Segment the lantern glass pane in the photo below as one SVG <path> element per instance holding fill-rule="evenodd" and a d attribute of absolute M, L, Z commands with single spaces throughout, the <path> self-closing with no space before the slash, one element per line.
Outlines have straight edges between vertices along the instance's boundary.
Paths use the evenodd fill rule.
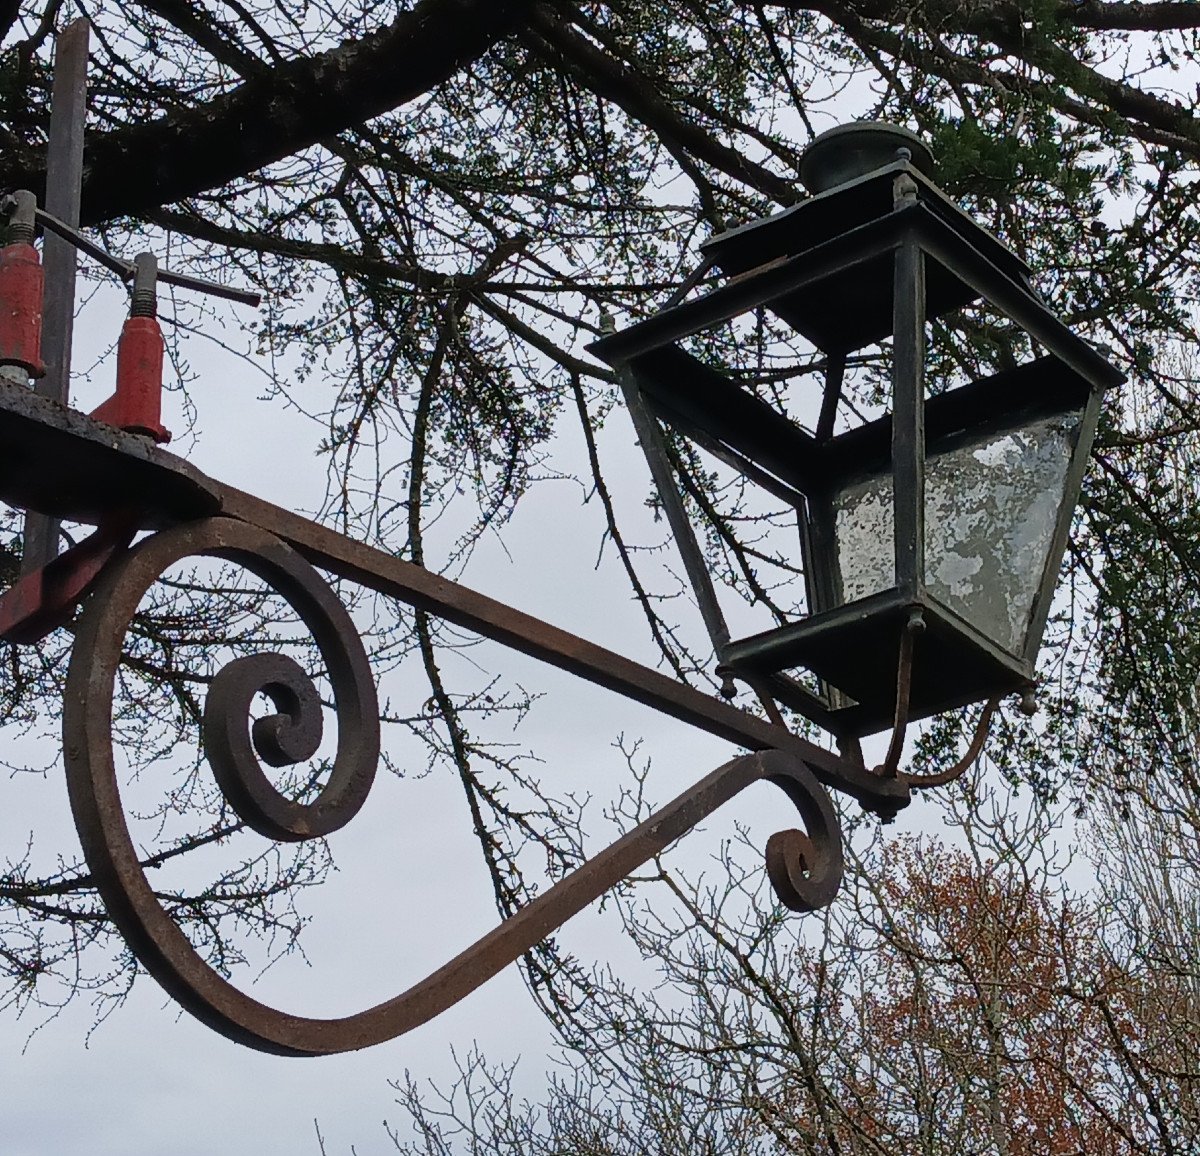
<path fill-rule="evenodd" d="M 1083 417 L 1081 412 L 1038 418 L 1018 427 L 995 431 L 940 452 L 935 445 L 927 450 L 925 493 L 925 584 L 931 594 L 1010 653 L 1022 652 L 1034 601 L 1046 567 L 1064 495 L 1067 473 Z M 896 586 L 893 532 L 893 480 L 890 472 L 854 482 L 834 497 L 836 532 L 843 601 L 849 603 Z"/>

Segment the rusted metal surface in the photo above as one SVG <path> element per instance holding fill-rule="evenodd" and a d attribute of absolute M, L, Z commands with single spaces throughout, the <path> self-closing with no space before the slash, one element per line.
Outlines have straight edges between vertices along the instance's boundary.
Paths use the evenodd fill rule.
<path fill-rule="evenodd" d="M 213 480 L 141 437 L 114 429 L 34 394 L 0 383 L 0 500 L 107 526 L 122 511 L 131 529 L 168 528 L 125 551 L 118 546 L 95 564 L 100 576 L 79 620 L 64 701 L 64 745 L 70 797 L 85 855 L 110 915 L 139 959 L 181 1005 L 232 1040 L 278 1054 L 315 1055 L 366 1047 L 400 1035 L 452 1006 L 754 782 L 770 781 L 784 790 L 799 811 L 805 829 L 775 833 L 765 848 L 768 874 L 782 903 L 807 911 L 831 902 L 843 873 L 839 824 L 822 781 L 887 817 L 909 803 L 908 785 L 900 778 L 884 779 L 775 725 L 458 584 Z M 195 554 L 227 558 L 257 574 L 290 602 L 317 642 L 332 682 L 338 722 L 338 751 L 328 783 L 309 805 L 285 797 L 268 781 L 261 764 L 289 765 L 312 757 L 320 741 L 320 704 L 308 675 L 282 655 L 262 654 L 236 659 L 217 674 L 206 702 L 203 732 L 207 756 L 228 802 L 249 825 L 272 839 L 295 841 L 322 836 L 348 823 L 366 801 L 380 755 L 378 709 L 370 666 L 348 615 L 314 566 L 415 606 L 757 752 L 723 765 L 433 974 L 390 1001 L 343 1019 L 318 1020 L 270 1008 L 241 992 L 207 966 L 157 900 L 139 864 L 122 809 L 112 743 L 113 686 L 128 625 L 145 591 L 172 562 Z M 259 691 L 273 700 L 277 714 L 250 723 L 250 703 Z"/>
<path fill-rule="evenodd" d="M 55 341 L 62 372 L 46 398 L 5 381 L 35 368 L 31 250 L 9 253 L 19 323 L 0 343 L 18 350 L 0 370 L 0 499 L 31 510 L 28 563 L 56 545 L 35 533 L 61 516 L 101 527 L 85 545 L 0 598 L 0 634 L 27 639 L 58 623 L 94 583 L 77 626 L 62 715 L 69 791 L 85 856 L 108 910 L 141 962 L 186 1009 L 232 1039 L 275 1054 L 316 1055 L 362 1048 L 400 1035 L 451 1007 L 753 783 L 774 782 L 796 805 L 804 828 L 774 833 L 766 845 L 767 874 L 782 903 L 808 912 L 832 901 L 844 870 L 839 824 L 825 786 L 888 818 L 910 802 L 910 788 L 937 786 L 964 772 L 981 750 L 996 700 L 987 705 L 965 757 L 943 773 L 918 777 L 898 772 L 908 720 L 1028 686 L 1103 390 L 1121 375 L 1053 316 L 1030 290 L 1024 263 L 950 202 L 914 165 L 914 137 L 898 140 L 862 126 L 821 139 L 856 142 L 869 155 L 849 181 L 783 213 L 709 241 L 704 265 L 661 312 L 591 347 L 618 370 L 635 425 L 715 648 L 719 674 L 749 682 L 772 717 L 767 721 L 440 576 L 216 481 L 160 449 L 161 336 L 153 322 L 154 257 L 138 257 L 132 318 L 119 357 L 117 394 L 90 418 L 65 408 L 71 314 Z M 125 638 L 140 600 L 168 566 L 194 555 L 224 558 L 248 569 L 289 602 L 313 637 L 329 676 L 338 724 L 337 752 L 325 786 L 306 804 L 282 794 L 263 770 L 312 760 L 321 745 L 323 707 L 310 676 L 284 654 L 251 654 L 228 663 L 211 681 L 202 723 L 204 749 L 225 799 L 251 829 L 280 842 L 319 838 L 346 826 L 367 801 L 380 758 L 379 711 L 370 663 L 348 614 L 317 568 L 423 610 L 756 752 L 727 762 L 438 970 L 391 1000 L 341 1019 L 299 1017 L 255 1001 L 209 968 L 159 902 L 140 865 L 123 813 L 113 751 L 113 693 Z M 796 509 L 810 589 L 808 619 L 732 641 L 676 482 L 659 422 L 670 423 Z M 705 365 L 675 342 L 757 307 L 770 309 L 827 354 L 825 394 L 815 438 L 740 383 Z M 1045 348 L 1046 357 L 926 402 L 924 380 L 926 323 L 983 296 Z M 854 430 L 836 433 L 847 353 L 889 335 L 893 338 L 891 414 Z M 54 117 L 82 133 L 82 74 L 85 34 L 61 41 Z M 73 252 L 76 245 L 128 280 L 136 267 L 77 234 L 75 204 L 33 213 Z M 841 756 L 786 730 L 775 701 L 807 714 L 840 740 Z M 893 738 L 882 766 L 868 771 L 856 738 L 891 725 Z M 162 272 L 159 279 L 246 301 L 251 295 Z M 724 269 L 727 283 L 687 300 L 711 263 Z M 798 665 L 833 692 L 821 698 L 785 671 Z M 1014 579 L 985 592 L 976 577 L 1007 567 Z M 53 275 L 52 299 L 74 303 L 66 275 Z M 269 697 L 277 713 L 253 720 L 256 696 Z M 68 194 L 78 195 L 78 170 L 63 161 Z M 66 137 L 52 127 L 51 153 L 67 154 Z M 126 550 L 132 532 L 161 531 Z M 10 199 L 29 218 L 29 197 Z"/>
<path fill-rule="evenodd" d="M 919 609 L 910 614 L 900 637 L 895 698 L 894 719 L 888 748 L 883 762 L 875 772 L 886 777 L 892 777 L 896 775 L 902 755 L 909 720 L 914 652 L 918 637 L 925 629 L 924 615 Z"/>
<path fill-rule="evenodd" d="M 140 437 L 102 425 L 84 415 L 0 382 L 0 501 L 85 522 L 100 522 L 108 510 L 125 510 L 140 529 L 160 528 L 217 512 L 266 530 L 298 549 L 314 566 L 405 602 L 752 750 L 786 749 L 805 761 L 824 783 L 856 798 L 864 807 L 889 816 L 907 804 L 909 792 L 819 746 L 645 666 L 413 564 L 349 538 L 315 522 L 207 477 L 188 463 Z M 48 459 L 60 464 L 53 472 L 40 467 Z"/>
<path fill-rule="evenodd" d="M 117 520 L 98 529 L 86 538 L 38 569 L 23 573 L 12 587 L 0 595 L 0 639 L 21 644 L 34 644 L 51 631 L 68 624 L 77 608 L 110 560 L 129 545 L 134 535 L 134 526 L 118 516 Z"/>
<path fill-rule="evenodd" d="M 767 847 L 768 874 L 782 902 L 797 910 L 812 910 L 833 900 L 844 869 L 839 828 L 829 797 L 802 760 L 780 749 L 742 756 L 727 762 L 425 979 L 390 1000 L 356 1014 L 335 1019 L 314 1019 L 274 1009 L 244 994 L 210 968 L 159 903 L 139 863 L 124 816 L 114 760 L 112 728 L 113 695 L 124 635 L 144 591 L 167 564 L 194 553 L 230 558 L 252 569 L 288 597 L 313 631 L 331 668 L 346 637 L 335 613 L 328 621 L 308 604 L 320 581 L 289 548 L 259 529 L 225 519 L 211 519 L 167 531 L 138 545 L 106 572 L 78 622 L 64 702 L 64 744 L 70 798 L 85 855 L 107 909 L 138 958 L 180 1004 L 220 1033 L 259 1050 L 288 1055 L 315 1055 L 355 1050 L 395 1038 L 451 1007 L 753 783 L 764 781 L 778 785 L 796 806 L 806 828 L 774 834 Z M 371 768 L 360 765 L 345 790 L 331 779 L 328 811 L 340 826 L 365 800 L 378 750 L 378 722 L 355 692 L 336 695 L 340 730 L 357 753 L 370 756 Z M 315 837 L 330 828 L 317 815 L 307 832 L 293 816 L 288 818 L 289 837 Z M 250 683 L 263 676 L 286 683 L 288 675 L 259 667 Z M 218 709 L 241 711 L 246 704 L 240 692 Z M 333 673 L 336 688 L 344 676 Z"/>
<path fill-rule="evenodd" d="M 321 740 L 321 702 L 310 679 L 295 662 L 277 653 L 245 656 L 217 672 L 205 702 L 203 733 L 205 752 L 226 798 L 245 822 L 267 837 L 289 842 L 327 835 L 347 824 L 359 812 L 372 786 L 380 751 L 379 712 L 371 666 L 350 617 L 324 580 L 294 550 L 263 530 L 226 519 L 210 519 L 150 539 L 122 563 L 127 600 L 140 585 L 143 593 L 164 568 L 182 557 L 201 554 L 232 560 L 258 575 L 288 601 L 315 639 L 332 685 L 338 721 L 338 746 L 329 780 L 313 803 L 300 804 L 283 796 L 266 777 L 255 753 L 271 766 L 293 765 L 313 757 Z M 256 720 L 250 733 L 248 726 L 252 701 L 257 693 L 267 694 L 279 713 Z"/>
<path fill-rule="evenodd" d="M 139 529 L 155 529 L 218 512 L 220 507 L 219 486 L 180 457 L 157 448 L 149 439 L 111 427 L 24 388 L 0 380 L 0 500 L 17 507 L 97 526 L 120 512 Z"/>
<path fill-rule="evenodd" d="M 843 874 L 841 832 L 826 786 L 888 819 L 909 803 L 912 789 L 941 785 L 963 773 L 981 752 L 996 699 L 986 707 L 964 758 L 942 773 L 915 777 L 898 771 L 908 719 L 1029 684 L 1040 631 L 1103 390 L 1120 376 L 1032 297 L 1018 261 L 959 212 L 914 168 L 907 148 L 895 163 L 853 182 L 854 220 L 842 220 L 826 193 L 766 224 L 738 231 L 707 253 L 731 277 L 727 284 L 688 301 L 704 266 L 661 313 L 595 346 L 616 365 L 659 491 L 668 499 L 675 481 L 658 422 L 673 424 L 797 509 L 807 571 L 815 571 L 810 620 L 732 642 L 684 511 L 666 507 L 723 673 L 747 681 L 763 700 L 770 722 L 456 583 L 214 480 L 160 448 L 161 336 L 154 321 L 155 258 L 145 253 L 133 264 L 104 251 L 73 228 L 77 204 L 38 210 L 20 193 L 4 202 L 22 214 L 13 244 L 32 242 L 31 212 L 71 250 L 78 246 L 134 284 L 133 313 L 118 357 L 118 393 L 89 418 L 65 406 L 71 324 L 53 339 L 62 370 L 48 398 L 23 387 L 37 365 L 30 252 L 10 252 L 18 325 L 2 340 L 0 381 L 0 499 L 31 511 L 28 565 L 56 543 L 37 540 L 36 528 L 60 517 L 97 525 L 97 533 L 54 563 L 37 566 L 0 600 L 0 637 L 26 642 L 63 623 L 85 596 L 65 691 L 63 730 L 69 792 L 85 856 L 109 912 L 138 958 L 180 1004 L 224 1035 L 267 1052 L 312 1056 L 361 1048 L 396 1037 L 455 1004 L 748 787 L 762 780 L 780 787 L 798 810 L 803 827 L 773 834 L 766 845 L 766 871 L 781 903 L 802 912 L 831 903 Z M 270 1007 L 241 992 L 206 964 L 159 902 L 140 865 L 123 812 L 113 750 L 113 694 L 124 643 L 140 600 L 169 566 L 194 555 L 226 559 L 254 573 L 291 605 L 323 656 L 337 719 L 337 750 L 326 781 L 310 803 L 277 790 L 263 769 L 311 761 L 322 743 L 323 706 L 311 676 L 283 653 L 250 654 L 227 663 L 210 682 L 201 729 L 205 753 L 227 802 L 249 827 L 272 840 L 297 842 L 325 836 L 350 824 L 368 799 L 380 758 L 379 706 L 371 666 L 350 616 L 318 569 L 404 602 L 753 751 L 727 762 L 439 969 L 392 999 L 345 1018 L 313 1019 Z M 826 393 L 815 439 L 671 342 L 751 306 L 768 306 L 826 350 Z M 925 321 L 982 295 L 1047 348 L 1047 357 L 927 403 L 923 386 Z M 892 413 L 857 430 L 834 434 L 846 353 L 875 329 L 895 336 Z M 81 132 L 86 31 L 61 41 L 54 116 Z M 837 755 L 788 731 L 775 700 L 830 725 L 844 753 Z M 868 771 L 855 735 L 881 729 L 891 715 L 892 741 L 882 766 Z M 829 707 L 783 670 L 798 663 L 844 694 Z M 982 605 L 976 577 L 1003 562 L 1018 576 Z M 768 235 L 795 234 L 801 221 L 811 240 L 752 261 Z M 158 279 L 244 301 L 256 296 L 163 271 Z M 51 134 L 70 190 L 79 191 L 64 131 Z M 880 198 L 893 175 L 902 195 L 889 214 Z M 950 439 L 926 475 L 928 437 Z M 56 274 L 50 298 L 73 302 L 66 275 Z M 252 718 L 260 694 L 274 703 L 274 715 Z M 831 278 L 855 291 L 843 302 L 830 293 Z M 928 520 L 954 534 L 927 540 Z M 925 265 L 941 270 L 932 289 L 924 281 Z M 878 290 L 860 303 L 860 282 Z M 160 531 L 130 548 L 142 530 Z"/>

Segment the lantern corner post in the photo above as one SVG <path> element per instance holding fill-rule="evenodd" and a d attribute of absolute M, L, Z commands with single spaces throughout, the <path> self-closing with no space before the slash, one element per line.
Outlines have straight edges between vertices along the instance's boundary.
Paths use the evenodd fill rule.
<path fill-rule="evenodd" d="M 617 366 L 617 376 L 636 435 L 651 474 L 653 482 L 696 598 L 700 613 L 714 649 L 718 664 L 723 664 L 730 633 L 700 546 L 679 491 L 660 422 L 648 405 L 633 363 L 627 361 Z"/>
<path fill-rule="evenodd" d="M 925 254 L 913 230 L 903 232 L 894 254 L 893 296 L 892 421 L 891 451 L 893 476 L 895 575 L 897 588 L 915 604 L 920 599 L 925 577 L 925 425 L 924 414 L 926 293 Z"/>

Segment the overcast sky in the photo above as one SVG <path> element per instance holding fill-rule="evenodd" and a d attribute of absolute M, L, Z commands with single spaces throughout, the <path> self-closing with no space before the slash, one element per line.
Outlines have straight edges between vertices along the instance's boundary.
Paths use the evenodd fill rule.
<path fill-rule="evenodd" d="M 544 1083 L 552 1037 L 513 966 L 438 1019 L 397 1040 L 357 1054 L 306 1060 L 263 1055 L 225 1040 L 175 1007 L 150 978 L 141 977 L 130 1000 L 93 1031 L 94 1011 L 83 997 L 51 1019 L 35 1007 L 22 1018 L 0 1014 L 0 1156 L 245 1152 L 318 1152 L 313 1120 L 318 1120 L 328 1153 L 392 1151 L 381 1122 L 405 1123 L 388 1082 L 406 1074 L 448 1085 L 453 1073 L 452 1049 L 463 1055 L 476 1044 L 494 1063 L 521 1059 L 516 1087 L 535 1099 Z M 378 777 L 363 812 L 330 840 L 340 870 L 302 903 L 314 918 L 303 939 L 307 959 L 288 958 L 248 989 L 256 998 L 305 1015 L 343 1015 L 395 996 L 496 925 L 491 887 L 455 777 L 444 771 L 424 778 Z M 554 793 L 591 797 L 585 824 L 593 854 L 616 837 L 602 812 L 630 777 L 617 738 L 642 739 L 641 756 L 653 761 L 649 789 L 655 803 L 665 802 L 737 752 L 731 745 L 488 642 L 470 656 L 483 667 L 544 695 L 514 738 L 542 758 L 541 774 Z M 539 482 L 499 540 L 484 541 L 463 578 L 466 584 L 600 644 L 652 665 L 658 656 L 611 547 L 597 560 L 605 525 L 598 501 L 583 504 L 579 485 L 565 480 Z M 267 382 L 244 362 L 197 335 L 183 345 L 198 379 L 190 389 L 197 412 L 195 435 L 171 446 L 213 476 L 293 509 L 309 512 L 322 503 L 326 462 L 313 454 L 323 430 L 279 404 L 257 400 Z M 22 776 L 5 787 L 9 807 L 0 813 L 0 853 L 16 857 L 32 836 L 39 859 L 80 855 L 59 766 L 44 778 Z M 648 473 L 624 410 L 618 407 L 603 426 L 601 447 L 620 520 L 647 544 L 663 541 L 664 531 L 648 521 Z M 781 823 L 778 791 L 762 784 L 727 806 L 671 853 L 678 861 L 702 868 L 741 821 L 761 848 Z M 559 933 L 560 945 L 586 962 L 606 961 L 625 974 L 645 974 L 611 916 L 588 911 Z M 117 294 L 87 307 L 76 338 L 76 371 L 90 367 L 115 336 Z M 544 472 L 578 472 L 583 446 L 568 414 Z M 16 746 L 8 738 L 7 758 L 45 767 L 59 758 L 58 738 Z M 76 404 L 85 410 L 99 403 L 111 389 L 111 359 L 90 384 L 76 384 Z M 163 421 L 176 431 L 186 428 L 177 393 L 168 396 Z M 673 617 L 699 639 L 699 614 L 680 602 Z M 905 814 L 897 830 L 924 822 L 919 803 Z M 315 411 L 328 382 L 310 382 Z M 234 331 L 219 336 L 236 349 L 246 344 Z M 154 783 L 142 781 L 138 800 L 153 798 Z M 680 569 L 671 550 L 661 562 Z"/>
<path fill-rule="evenodd" d="M 521 1059 L 518 1086 L 533 1097 L 543 1085 L 551 1036 L 513 966 L 455 1008 L 405 1037 L 356 1055 L 295 1060 L 261 1054 L 227 1041 L 176 1008 L 149 977 L 140 979 L 130 1000 L 93 1031 L 94 1010 L 79 997 L 51 1020 L 39 1009 L 0 1018 L 0 1152 L 7 1156 L 41 1153 L 190 1153 L 318 1150 L 313 1120 L 318 1119 L 328 1152 L 385 1152 L 391 1147 L 380 1121 L 404 1122 L 387 1082 L 410 1072 L 446 1083 L 453 1070 L 451 1048 L 463 1054 L 476 1044 L 494 1061 Z M 416 780 L 380 775 L 363 812 L 331 841 L 340 871 L 303 903 L 315 918 L 303 937 L 308 960 L 286 959 L 251 988 L 255 997 L 303 1014 L 345 1014 L 393 996 L 434 969 L 496 924 L 491 889 L 454 776 L 443 773 Z M 729 745 L 488 642 L 472 655 L 483 666 L 545 695 L 515 737 L 543 758 L 542 773 L 555 792 L 592 796 L 587 825 L 593 852 L 615 837 L 601 812 L 628 776 L 624 758 L 613 745 L 621 734 L 646 740 L 643 753 L 655 760 L 651 790 L 663 802 L 736 752 Z M 595 567 L 603 527 L 597 501 L 581 506 L 581 488 L 566 480 L 538 484 L 499 543 L 486 542 L 466 574 L 467 584 L 625 654 L 654 662 L 646 632 L 610 549 Z M 312 454 L 320 430 L 278 405 L 256 400 L 263 384 L 248 367 L 195 337 L 186 350 L 201 378 L 191 389 L 198 411 L 198 439 L 176 445 L 212 475 L 292 508 L 315 509 L 323 490 L 324 463 Z M 5 854 L 16 854 L 32 836 L 38 857 L 80 854 L 58 767 L 44 779 L 24 775 L 5 787 L 11 803 L 0 819 Z M 645 467 L 625 415 L 616 413 L 602 434 L 622 514 L 656 540 L 644 509 Z M 779 811 L 774 789 L 763 785 L 717 815 L 678 852 L 703 863 L 741 818 L 765 844 Z M 584 913 L 562 934 L 561 943 L 586 961 L 603 960 L 638 969 L 612 918 Z M 89 365 L 112 328 L 111 308 L 86 312 L 75 365 Z M 12 745 L 7 754 L 41 767 L 58 758 L 57 738 Z M 90 409 L 110 388 L 110 366 L 91 384 L 77 387 L 77 404 Z M 557 465 L 571 468 L 577 447 L 574 432 L 564 426 Z M 167 399 L 166 425 L 184 427 L 177 395 Z"/>

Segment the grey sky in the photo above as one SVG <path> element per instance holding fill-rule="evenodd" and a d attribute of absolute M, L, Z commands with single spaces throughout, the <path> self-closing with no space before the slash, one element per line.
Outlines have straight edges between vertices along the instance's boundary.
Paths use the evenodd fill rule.
<path fill-rule="evenodd" d="M 400 1118 L 387 1082 L 405 1073 L 446 1081 L 452 1069 L 450 1048 L 465 1052 L 475 1043 L 495 1061 L 523 1057 L 519 1084 L 532 1095 L 542 1085 L 550 1034 L 513 967 L 445 1015 L 396 1042 L 350 1056 L 300 1060 L 261 1055 L 225 1040 L 177 1009 L 148 977 L 139 981 L 129 1002 L 89 1035 L 94 1012 L 82 997 L 29 1037 L 46 1016 L 35 1008 L 22 1018 L 0 1017 L 0 1150 L 7 1156 L 41 1153 L 210 1153 L 216 1151 L 317 1151 L 312 1121 L 318 1117 L 329 1151 L 385 1152 L 390 1147 L 379 1121 Z M 311 968 L 296 958 L 285 959 L 252 988 L 256 997 L 308 1015 L 346 1013 L 397 994 L 496 924 L 490 888 L 458 787 L 450 775 L 402 781 L 381 774 L 362 814 L 332 840 L 340 871 L 303 903 L 314 919 L 303 940 Z M 515 737 L 545 759 L 540 772 L 555 791 L 592 796 L 587 825 L 593 852 L 614 836 L 601 811 L 627 777 L 624 758 L 612 745 L 621 734 L 645 739 L 643 754 L 654 759 L 653 795 L 662 802 L 734 753 L 728 745 L 488 642 L 472 655 L 481 665 L 546 695 Z M 465 577 L 476 588 L 631 656 L 654 660 L 611 548 L 595 568 L 602 527 L 597 501 L 581 507 L 579 486 L 559 480 L 537 486 L 499 542 L 485 541 Z M 311 449 L 320 430 L 278 406 L 255 400 L 261 384 L 243 364 L 192 337 L 186 349 L 200 376 L 193 388 L 200 434 L 190 459 L 220 478 L 287 505 L 312 509 L 322 493 L 324 464 Z M 32 831 L 39 853 L 79 854 L 60 772 L 5 786 L 15 801 L 0 822 L 6 854 L 22 848 Z M 657 540 L 642 506 L 644 465 L 623 412 L 604 431 L 623 514 Z M 778 800 L 763 786 L 693 836 L 689 853 L 706 859 L 741 818 L 762 814 L 755 826 L 764 844 Z M 585 960 L 629 957 L 612 918 L 583 914 L 563 934 L 563 943 Z M 84 314 L 77 364 L 87 364 L 112 323 L 105 306 Z M 58 754 L 54 736 L 20 746 L 30 764 L 44 765 Z M 109 388 L 103 371 L 77 394 L 81 407 Z M 556 446 L 561 467 L 570 467 L 575 437 L 567 430 Z M 166 425 L 183 428 L 177 395 L 168 399 Z"/>

